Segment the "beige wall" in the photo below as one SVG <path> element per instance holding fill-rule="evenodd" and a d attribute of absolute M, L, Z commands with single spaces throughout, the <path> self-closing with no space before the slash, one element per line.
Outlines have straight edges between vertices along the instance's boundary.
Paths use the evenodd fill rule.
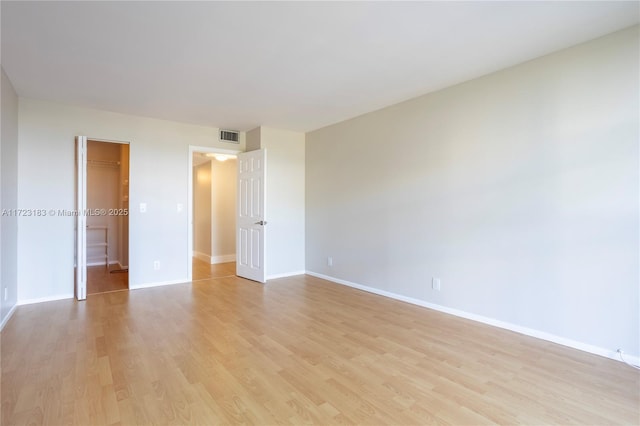
<path fill-rule="evenodd" d="M 261 136 L 262 128 L 258 127 L 246 133 L 246 151 L 252 151 L 257 150 L 261 148 Z"/>
<path fill-rule="evenodd" d="M 236 239 L 235 234 L 236 210 L 236 159 L 230 159 L 222 163 L 214 159 L 194 167 L 194 187 L 193 207 L 194 217 L 194 256 L 207 262 L 214 263 L 230 262 L 235 260 Z"/>
<path fill-rule="evenodd" d="M 4 70 L 0 69 L 1 78 L 0 85 L 1 104 L 0 109 L 1 122 L 0 169 L 0 210 L 18 209 L 18 98 L 14 89 Z M 4 324 L 17 301 L 18 263 L 17 255 L 18 247 L 18 219 L 15 215 L 5 214 L 1 216 L 0 225 L 0 324 Z M 30 218 L 34 222 L 37 218 Z"/>
<path fill-rule="evenodd" d="M 640 349 L 638 130 L 639 57 L 638 26 L 502 71 L 307 134 L 306 171 L 306 264 L 309 271 L 470 315 L 534 331 L 609 355 L 619 348 L 638 357 Z M 432 290 L 432 277 L 441 278 L 441 291 Z M 333 257 L 333 266 L 328 266 L 327 257 Z"/>
<path fill-rule="evenodd" d="M 267 150 L 266 161 L 266 213 L 265 218 L 268 223 L 266 227 L 266 253 L 267 279 L 305 272 L 305 134 L 286 130 L 262 127 L 247 132 L 247 150 L 253 150 L 262 148 Z"/>
<path fill-rule="evenodd" d="M 237 161 L 233 158 L 223 162 L 215 160 L 210 161 L 212 178 L 211 193 L 211 249 L 212 263 L 218 263 L 235 260 L 236 250 L 236 219 Z"/>
<path fill-rule="evenodd" d="M 210 259 L 211 255 L 212 207 L 212 169 L 211 160 L 194 167 L 193 186 L 194 190 L 193 203 L 194 229 L 193 235 L 194 249 L 194 255 L 202 260 Z"/>

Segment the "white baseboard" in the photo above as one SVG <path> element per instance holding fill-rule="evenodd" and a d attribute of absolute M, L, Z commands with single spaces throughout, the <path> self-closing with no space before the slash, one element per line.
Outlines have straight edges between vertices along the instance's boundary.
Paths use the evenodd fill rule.
<path fill-rule="evenodd" d="M 207 263 L 211 263 L 211 256 L 208 255 L 200 252 L 194 251 L 193 252 L 193 257 L 197 258 L 198 259 Z"/>
<path fill-rule="evenodd" d="M 225 255 L 213 256 L 210 259 L 210 263 L 213 264 L 226 263 L 231 262 L 235 262 L 236 260 L 236 254 L 229 254 Z"/>
<path fill-rule="evenodd" d="M 18 305 L 16 302 L 10 309 L 7 315 L 2 320 L 0 324 L 0 331 L 2 331 L 4 327 L 8 322 L 9 320 L 13 315 Z"/>
<path fill-rule="evenodd" d="M 614 350 L 602 348 L 592 345 L 522 326 L 495 319 L 440 305 L 431 303 L 418 299 L 359 284 L 306 270 L 306 274 L 329 281 L 386 297 L 424 307 L 467 319 L 508 330 L 555 343 L 622 362 L 618 353 Z M 624 354 L 625 360 L 636 365 L 640 365 L 640 357 L 628 354 Z"/>
<path fill-rule="evenodd" d="M 183 279 L 158 282 L 154 282 L 148 283 L 130 285 L 128 290 L 133 290 L 140 289 L 156 287 L 168 285 L 183 284 L 191 282 L 187 279 L 185 278 Z"/>
<path fill-rule="evenodd" d="M 268 275 L 266 279 L 269 280 L 280 278 L 283 278 L 292 276 L 303 275 L 307 273 L 307 272 L 303 270 L 304 271 L 297 271 L 284 273 L 278 274 Z"/>
<path fill-rule="evenodd" d="M 74 299 L 74 294 L 72 293 L 70 294 L 53 296 L 49 297 L 38 298 L 18 300 L 17 305 L 20 306 L 24 305 L 40 303 L 61 300 L 70 299 Z"/>
<path fill-rule="evenodd" d="M 229 254 L 225 255 L 211 256 L 201 252 L 193 251 L 193 257 L 203 261 L 210 264 L 216 264 L 223 263 L 232 262 L 236 261 L 236 254 Z"/>
<path fill-rule="evenodd" d="M 101 262 L 88 262 L 87 264 L 88 268 L 90 266 L 105 266 L 105 264 Z M 117 261 L 109 261 L 109 265 L 119 264 L 119 262 Z"/>

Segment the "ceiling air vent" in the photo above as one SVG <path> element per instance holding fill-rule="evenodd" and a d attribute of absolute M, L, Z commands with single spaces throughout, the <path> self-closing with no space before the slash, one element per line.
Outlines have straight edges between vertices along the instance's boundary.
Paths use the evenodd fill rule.
<path fill-rule="evenodd" d="M 220 140 L 224 142 L 234 143 L 238 144 L 239 142 L 239 132 L 235 131 L 227 130 L 220 130 Z"/>

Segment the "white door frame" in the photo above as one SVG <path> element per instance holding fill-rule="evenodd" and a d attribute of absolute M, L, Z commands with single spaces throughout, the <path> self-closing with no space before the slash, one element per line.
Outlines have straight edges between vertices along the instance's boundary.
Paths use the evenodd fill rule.
<path fill-rule="evenodd" d="M 75 269 L 74 274 L 74 292 L 75 298 L 79 301 L 86 299 L 86 277 L 87 273 L 86 248 L 86 218 L 85 214 L 87 194 L 86 188 L 87 172 L 87 136 L 76 136 L 75 141 L 75 206 L 76 214 L 74 228 L 75 239 L 74 262 Z"/>
<path fill-rule="evenodd" d="M 192 281 L 193 275 L 193 266 L 192 262 L 193 254 L 193 225 L 194 221 L 193 214 L 193 188 L 194 184 L 193 179 L 193 153 L 207 153 L 218 154 L 237 155 L 243 151 L 240 150 L 230 149 L 189 145 L 188 170 L 189 170 L 188 187 L 187 214 L 188 213 L 188 264 L 188 281 Z"/>
<path fill-rule="evenodd" d="M 76 180 L 75 185 L 76 197 L 75 204 L 77 213 L 74 229 L 75 239 L 74 262 L 75 271 L 74 276 L 74 294 L 77 300 L 85 300 L 87 295 L 86 293 L 87 275 L 86 216 L 87 184 L 87 147 L 89 141 L 106 143 L 125 144 L 130 146 L 130 142 L 126 141 L 107 140 L 80 135 L 75 137 L 76 148 L 76 162 L 75 166 Z M 129 257 L 129 271 L 131 271 L 131 261 L 130 236 L 127 240 L 129 247 L 128 251 Z M 131 153 L 129 150 L 129 182 L 131 174 Z M 131 224 L 128 216 L 129 226 L 129 236 L 131 232 Z M 130 279 L 127 286 L 130 288 Z M 130 187 L 128 196 L 130 197 Z"/>

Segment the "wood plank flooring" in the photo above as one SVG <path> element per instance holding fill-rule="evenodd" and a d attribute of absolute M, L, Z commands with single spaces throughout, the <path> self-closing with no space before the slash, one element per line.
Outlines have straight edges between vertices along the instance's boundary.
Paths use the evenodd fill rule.
<path fill-rule="evenodd" d="M 192 277 L 193 281 L 196 281 L 205 279 L 220 278 L 232 276 L 236 274 L 236 262 L 231 262 L 215 264 L 210 264 L 194 257 L 192 261 Z"/>
<path fill-rule="evenodd" d="M 50 425 L 243 424 L 367 424 L 417 425 L 432 424 L 639 424 L 640 374 L 622 363 L 309 277 L 301 276 L 273 280 L 264 285 L 233 277 L 139 290 L 90 295 L 84 303 L 68 300 L 20 306 L 2 332 L 1 425 L 46 424 Z"/>
<path fill-rule="evenodd" d="M 123 272 L 111 273 L 111 269 L 118 269 L 114 264 L 108 269 L 104 266 L 92 266 L 87 268 L 87 294 L 93 294 L 114 291 L 128 290 L 128 272 Z"/>
<path fill-rule="evenodd" d="M 87 294 L 94 294 L 115 291 L 128 290 L 128 272 L 121 272 L 113 273 L 110 271 L 116 267 L 111 266 L 109 270 L 103 266 L 92 266 L 87 268 Z M 210 264 L 193 257 L 193 280 L 196 281 L 206 279 L 227 277 L 235 275 L 235 262 L 231 262 L 218 264 Z"/>

